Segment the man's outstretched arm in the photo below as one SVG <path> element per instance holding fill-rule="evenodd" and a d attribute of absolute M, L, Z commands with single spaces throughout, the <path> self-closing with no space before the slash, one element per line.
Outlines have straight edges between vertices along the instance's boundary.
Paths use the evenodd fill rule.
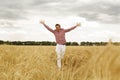
<path fill-rule="evenodd" d="M 40 21 L 41 24 L 45 26 L 44 27 L 48 29 L 50 32 L 54 33 L 54 30 L 52 29 L 47 25 L 46 25 L 44 21 Z"/>
<path fill-rule="evenodd" d="M 81 25 L 82 24 L 78 23 L 76 25 L 68 29 L 65 29 L 65 32 L 68 32 L 72 30 Z"/>

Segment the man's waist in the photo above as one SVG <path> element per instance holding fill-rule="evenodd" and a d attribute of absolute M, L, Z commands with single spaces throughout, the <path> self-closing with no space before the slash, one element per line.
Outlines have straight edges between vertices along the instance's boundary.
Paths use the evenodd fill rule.
<path fill-rule="evenodd" d="M 56 43 L 59 45 L 66 45 L 66 43 Z"/>
<path fill-rule="evenodd" d="M 56 41 L 56 43 L 62 45 L 66 45 L 66 41 L 64 40 L 62 41 Z"/>

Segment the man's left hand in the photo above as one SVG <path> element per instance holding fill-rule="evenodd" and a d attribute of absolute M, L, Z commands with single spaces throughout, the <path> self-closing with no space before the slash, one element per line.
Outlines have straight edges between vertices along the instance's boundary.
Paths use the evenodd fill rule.
<path fill-rule="evenodd" d="M 79 27 L 81 26 L 81 23 L 76 23 L 76 26 Z"/>

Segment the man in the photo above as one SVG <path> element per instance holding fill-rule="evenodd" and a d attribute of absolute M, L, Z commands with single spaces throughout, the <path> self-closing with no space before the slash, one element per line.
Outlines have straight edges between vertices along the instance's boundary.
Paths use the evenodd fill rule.
<path fill-rule="evenodd" d="M 68 29 L 65 29 L 61 28 L 60 24 L 57 24 L 55 25 L 56 29 L 55 30 L 51 29 L 48 25 L 46 25 L 44 21 L 40 21 L 40 23 L 44 25 L 44 27 L 48 29 L 48 30 L 54 34 L 56 41 L 57 45 L 56 46 L 57 60 L 57 65 L 60 70 L 61 68 L 61 58 L 62 60 L 65 52 L 65 50 L 66 46 L 64 45 L 66 44 L 65 33 L 70 31 L 74 29 L 79 26 L 80 26 L 80 23 L 78 23 L 74 26 Z"/>

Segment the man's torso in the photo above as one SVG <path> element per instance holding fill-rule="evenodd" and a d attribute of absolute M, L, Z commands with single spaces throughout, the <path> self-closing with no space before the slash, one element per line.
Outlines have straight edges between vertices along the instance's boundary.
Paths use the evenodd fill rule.
<path fill-rule="evenodd" d="M 60 29 L 58 32 L 56 29 L 54 33 L 57 44 L 65 44 L 66 43 L 65 34 L 65 30 L 64 29 Z"/>

